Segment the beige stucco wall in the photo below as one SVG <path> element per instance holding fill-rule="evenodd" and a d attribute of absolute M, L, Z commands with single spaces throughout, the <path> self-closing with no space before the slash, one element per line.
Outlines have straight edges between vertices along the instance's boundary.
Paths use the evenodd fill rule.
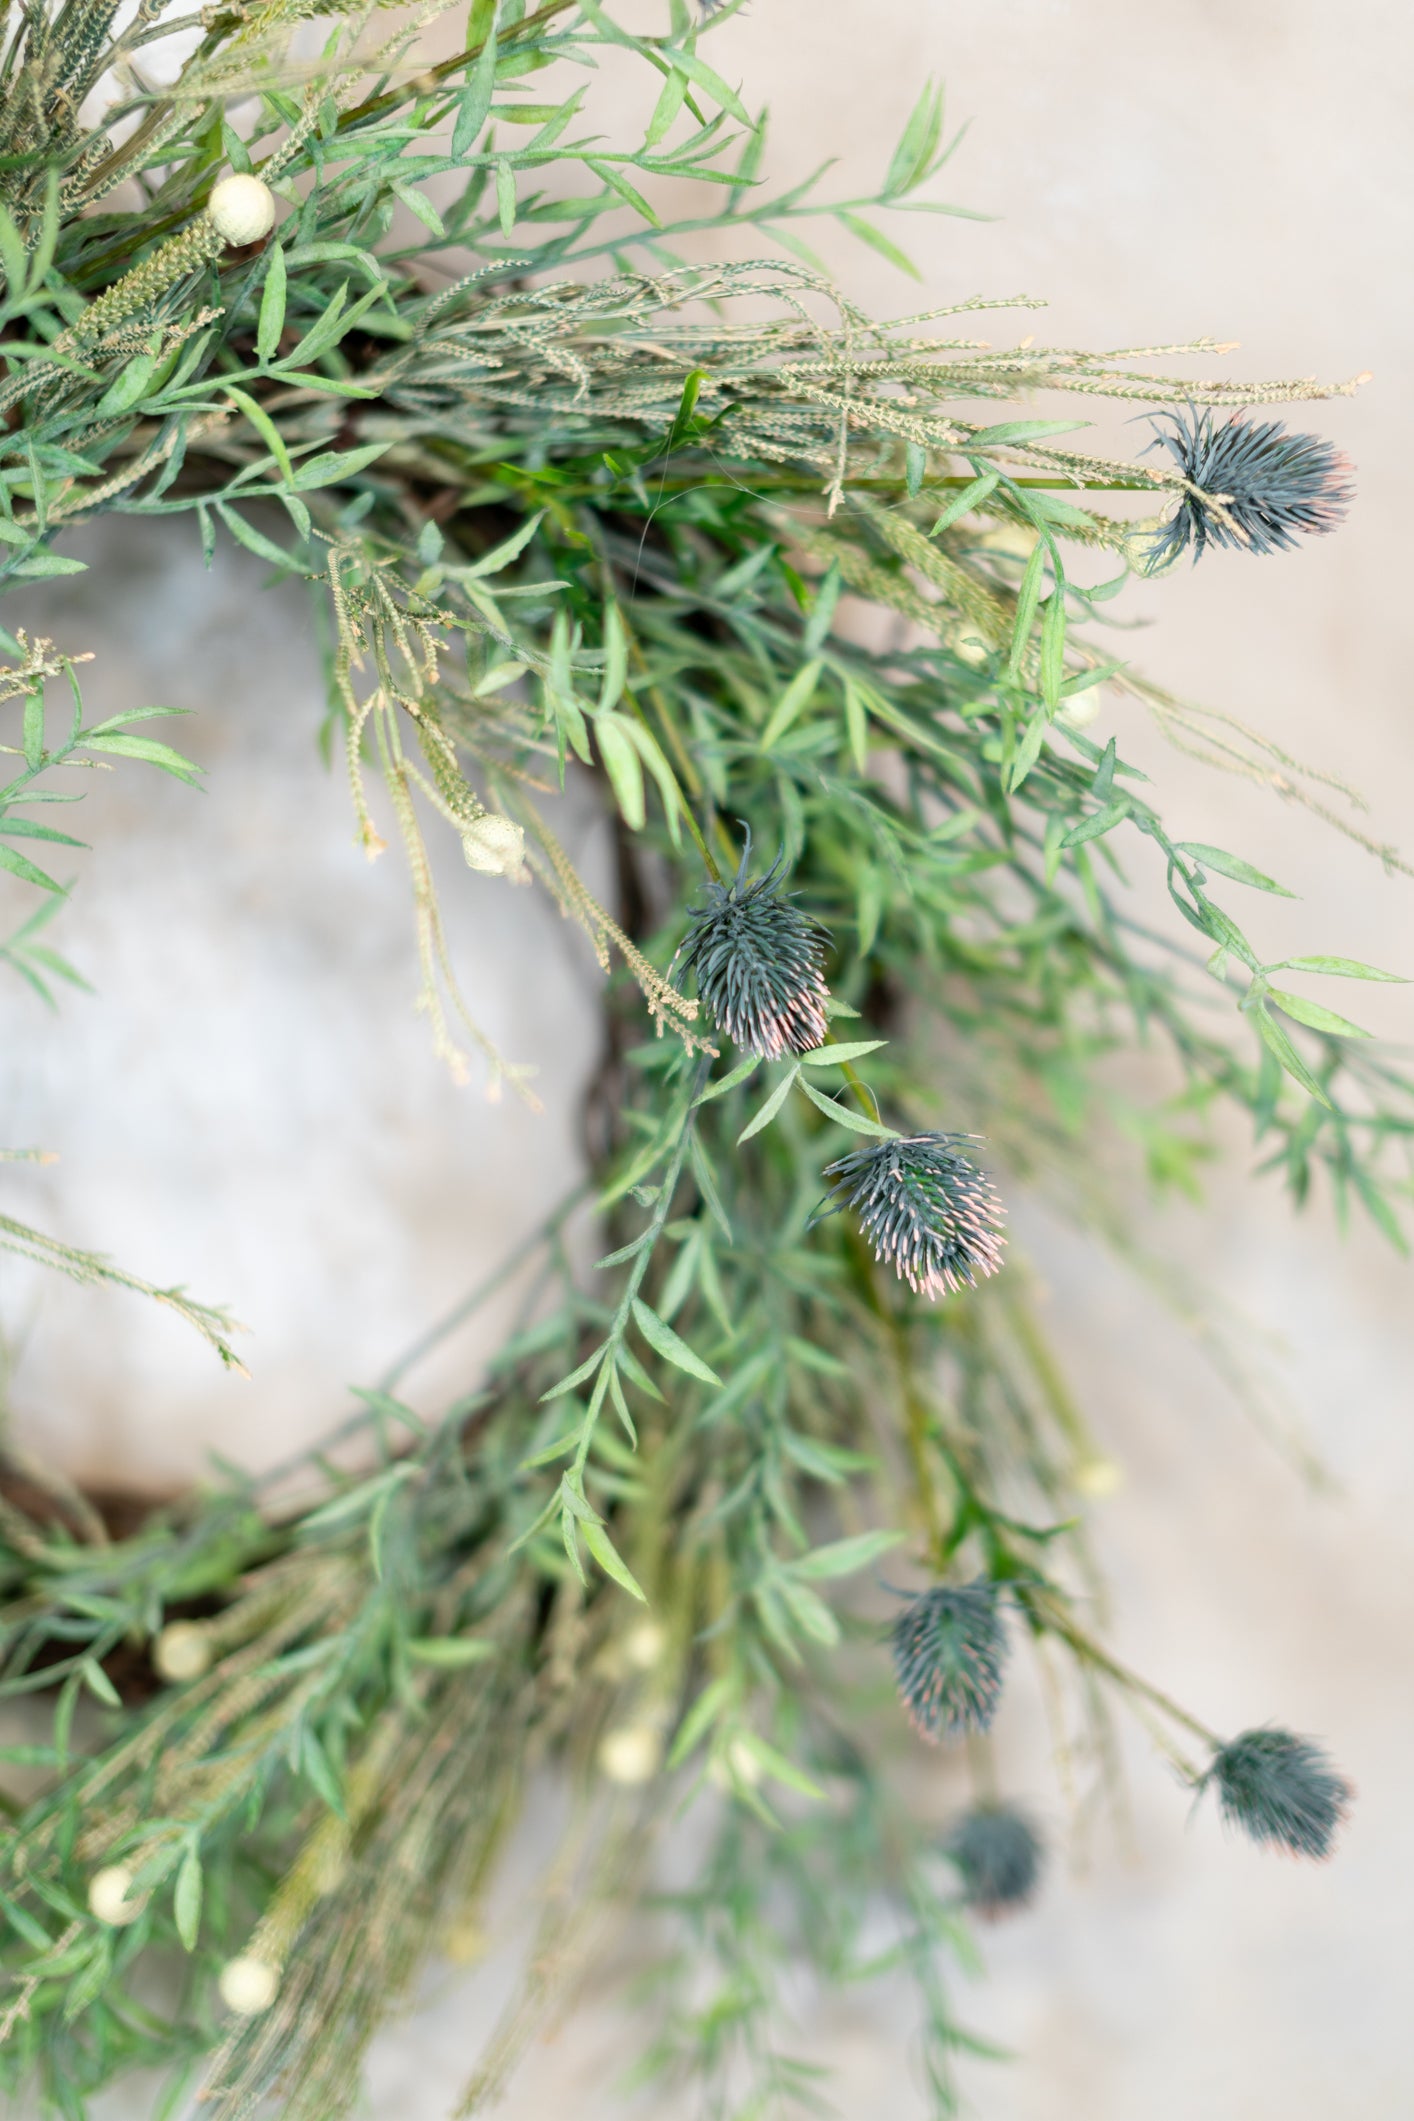
<path fill-rule="evenodd" d="M 458 950 L 494 1029 L 546 1067 L 539 1120 L 446 1085 L 409 1013 L 404 888 L 388 862 L 370 872 L 350 845 L 343 790 L 309 764 L 318 688 L 310 619 L 296 598 L 256 601 L 259 569 L 242 563 L 208 586 L 185 538 L 99 532 L 104 574 L 32 599 L 70 645 L 101 647 L 93 693 L 115 708 L 155 697 L 198 710 L 185 741 L 213 767 L 209 794 L 116 780 L 82 887 L 96 1000 L 65 1003 L 65 1036 L 7 996 L 6 1138 L 46 1139 L 65 1153 L 54 1172 L 7 1177 L 5 1192 L 72 1236 L 231 1302 L 251 1325 L 252 1385 L 224 1379 L 173 1322 L 2 1270 L 0 1304 L 17 1346 L 11 1395 L 21 1429 L 87 1471 L 190 1472 L 207 1446 L 265 1456 L 324 1419 L 548 1201 L 573 1153 L 571 1106 L 591 1014 L 588 976 L 574 1017 L 524 973 L 529 922 L 551 952 L 576 949 L 534 901 L 450 869 Z M 1362 1793 L 1339 1859 L 1320 1871 L 1261 1857 L 1197 1819 L 1140 1742 L 1132 1746 L 1133 1853 L 1100 1835 L 1078 1875 L 1059 1868 L 1037 1913 L 987 1936 L 988 1979 L 965 1996 L 973 2023 L 1020 2051 L 1018 2066 L 968 2066 L 971 2110 L 991 2121 L 1388 2121 L 1414 2105 L 1414 2063 L 1403 2031 L 1414 1834 L 1406 1801 L 1411 1728 L 1411 1273 L 1362 1227 L 1341 1247 L 1324 1203 L 1296 1224 L 1238 1136 L 1208 1205 L 1150 1226 L 1290 1351 L 1286 1372 L 1341 1492 L 1318 1497 L 1300 1483 L 1158 1309 L 1123 1273 L 1033 1214 L 1029 1234 L 1053 1290 L 1051 1315 L 1097 1429 L 1129 1474 L 1101 1521 L 1123 1649 L 1220 1727 L 1273 1717 L 1328 1738 Z M 783 174 L 834 152 L 841 184 L 864 186 L 882 166 L 923 74 L 947 76 L 953 116 L 977 120 L 947 179 L 947 195 L 1000 218 L 910 222 L 921 292 L 857 246 L 822 238 L 852 295 L 877 310 L 1021 290 L 1052 296 L 1050 320 L 1017 320 L 1066 342 L 1133 346 L 1206 333 L 1242 341 L 1235 372 L 1375 374 L 1368 391 L 1312 415 L 1358 462 L 1361 499 L 1343 534 L 1277 560 L 1217 557 L 1131 599 L 1154 623 L 1138 649 L 1165 682 L 1243 715 L 1371 793 L 1375 831 L 1406 842 L 1414 772 L 1402 584 L 1410 464 L 1408 14 L 1370 0 L 1336 11 L 1311 0 L 1186 0 L 1148 11 L 1123 0 L 760 0 L 714 40 L 714 61 L 772 107 L 774 167 Z M 1292 809 L 1177 758 L 1117 702 L 1106 711 L 1189 835 L 1239 848 L 1303 894 L 1251 913 L 1261 939 L 1414 969 L 1414 887 Z M 424 2014 L 378 2049 L 370 2112 L 416 2121 L 444 2112 L 501 1976 L 434 1982 Z M 612 2089 L 629 2049 L 623 2022 L 593 1989 L 581 2018 L 528 2065 L 505 2112 L 676 2117 L 693 2108 Z M 900 2010 L 857 1998 L 804 2013 L 798 2045 L 844 2067 L 837 2100 L 851 2119 L 918 2112 Z M 1008 1779 L 1065 1833 L 1034 1707 L 1023 1688 L 999 1728 Z M 1409 1043 L 1410 991 L 1387 987 L 1348 1000 L 1352 1013 Z M 947 1805 L 942 1769 L 923 1800 Z"/>

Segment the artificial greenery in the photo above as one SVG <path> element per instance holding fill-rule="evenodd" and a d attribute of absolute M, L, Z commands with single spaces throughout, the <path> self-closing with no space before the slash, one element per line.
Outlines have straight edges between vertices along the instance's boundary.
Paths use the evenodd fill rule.
<path fill-rule="evenodd" d="M 34 1473 L 0 1504 L 4 1689 L 49 1716 L 3 1755 L 13 1784 L 0 1851 L 2 2078 L 66 2117 L 127 2068 L 167 2068 L 159 2112 L 330 2118 L 351 2108 L 366 2040 L 430 1954 L 466 1939 L 534 1765 L 556 1760 L 577 1793 L 524 1986 L 458 2109 L 476 2111 L 598 1943 L 604 1911 L 634 1897 L 665 1927 L 645 2065 L 701 2078 L 712 2112 L 761 2113 L 815 2096 L 814 2072 L 790 2053 L 782 1993 L 800 1957 L 837 1982 L 902 1972 L 918 1991 L 920 2064 L 939 2112 L 950 2111 L 959 2028 L 947 1989 L 967 1915 L 1024 1900 L 1040 1871 L 1033 1831 L 981 1785 L 982 1823 L 946 1844 L 909 1813 L 886 1645 L 891 1616 L 903 1701 L 933 1739 L 985 1725 L 1021 1640 L 1050 1672 L 1076 1761 L 1108 1775 L 1113 1707 L 1137 1711 L 1178 1775 L 1261 1840 L 1324 1854 L 1346 1793 L 1317 1750 L 1284 1732 L 1221 1736 L 1113 1656 L 1091 1629 L 1085 1503 L 1105 1468 L 1047 1346 L 993 1195 L 1025 1181 L 1112 1235 L 1120 1214 L 1096 1177 L 1105 1141 L 1137 1135 L 1155 1181 L 1190 1185 L 1221 1108 L 1236 1108 L 1298 1201 L 1318 1175 L 1397 1238 L 1409 1181 L 1410 1082 L 1307 987 L 1309 975 L 1392 976 L 1341 958 L 1265 959 L 1241 900 L 1280 887 L 1233 853 L 1170 837 L 1145 777 L 1085 729 L 1102 685 L 1211 760 L 1327 812 L 1327 789 L 1273 743 L 1153 686 L 1107 630 L 1112 598 L 1186 549 L 1228 566 L 1335 522 L 1348 492 L 1330 448 L 1244 410 L 1322 391 L 1187 376 L 1210 343 L 1106 353 L 977 339 L 978 300 L 879 325 L 830 287 L 803 233 L 829 218 L 901 264 L 899 215 L 941 210 L 942 99 L 925 91 L 871 201 L 767 180 L 764 131 L 707 56 L 709 23 L 669 0 L 657 35 L 630 32 L 600 0 L 473 0 L 451 58 L 428 60 L 417 21 L 320 3 L 322 49 L 299 56 L 307 0 L 216 0 L 197 20 L 145 0 L 122 30 L 115 0 L 17 0 L 1 29 L 0 263 L 4 276 L 0 539 L 7 588 L 78 569 L 64 534 L 101 511 L 185 517 L 214 567 L 235 543 L 308 588 L 326 622 L 330 717 L 369 856 L 395 836 L 412 886 L 418 997 L 442 1060 L 532 1096 L 525 1060 L 496 1054 L 459 991 L 433 888 L 429 837 L 457 834 L 492 921 L 507 880 L 529 876 L 584 930 L 605 971 L 603 1049 L 586 1113 L 592 1167 L 535 1239 L 536 1290 L 491 1370 L 435 1413 L 371 1388 L 336 1439 L 356 1452 L 219 1484 L 115 1537 L 89 1499 Z M 72 978 L 60 880 L 82 767 L 193 771 L 134 714 L 88 720 L 73 656 L 14 630 L 0 692 L 13 718 L 0 861 L 35 897 L 3 948 L 10 969 L 51 1000 Z M 556 837 L 566 776 L 592 776 L 617 829 L 618 903 L 597 903 Z M 605 138 L 580 107 L 610 52 L 653 70 L 660 90 L 642 141 Z M 1129 458 L 1078 449 L 1079 420 L 1017 408 L 1040 392 L 1154 409 Z M 696 1881 L 655 1894 L 651 1833 L 690 1801 L 713 1821 Z M 8 1219 L 3 1241 L 89 1279 L 119 1271 Z M 1141 1041 L 1156 1055 L 1151 1101 L 1123 1100 L 1105 1063 Z M 1137 916 L 1122 864 L 1163 876 L 1177 919 L 1158 930 Z M 227 1322 L 177 1292 L 150 1289 L 233 1359 Z M 586 1280 L 565 1233 L 593 1212 L 605 1255 Z M 173 84 L 154 85 L 149 48 L 189 27 Z M 691 262 L 706 229 L 727 262 Z"/>

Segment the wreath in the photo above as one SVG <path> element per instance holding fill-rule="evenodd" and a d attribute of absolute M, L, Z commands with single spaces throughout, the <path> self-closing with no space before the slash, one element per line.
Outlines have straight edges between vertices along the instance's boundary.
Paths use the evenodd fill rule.
<path fill-rule="evenodd" d="M 1123 1242 L 1099 1147 L 1136 1111 L 1155 1171 L 1188 1172 L 1221 1111 L 1236 1108 L 1298 1201 L 1320 1174 L 1391 1232 L 1407 1174 L 1411 1082 L 1315 994 L 1324 976 L 1391 976 L 1330 956 L 1267 961 L 1242 908 L 1278 886 L 1236 854 L 1169 836 L 1153 786 L 1092 729 L 1102 693 L 1213 763 L 1324 811 L 1324 786 L 1263 737 L 1149 682 L 1110 623 L 1125 584 L 1191 558 L 1238 567 L 1337 525 L 1351 493 L 1342 457 L 1268 410 L 1325 389 L 1213 378 L 1214 343 L 1100 354 L 1044 344 L 977 299 L 878 323 L 829 284 L 806 239 L 820 217 L 897 260 L 900 215 L 932 207 L 949 142 L 940 92 L 925 87 L 871 200 L 767 176 L 764 127 L 709 59 L 711 21 L 670 0 L 661 34 L 638 34 L 600 0 L 474 0 L 450 57 L 429 57 L 420 19 L 312 0 L 213 0 L 198 19 L 145 0 L 124 28 L 111 0 L 19 0 L 2 34 L 0 572 L 11 588 L 77 569 L 66 533 L 102 512 L 183 517 L 215 566 L 235 544 L 317 596 L 328 621 L 329 702 L 362 846 L 411 884 L 414 997 L 441 1063 L 533 1099 L 527 1059 L 499 1054 L 460 991 L 427 849 L 454 833 L 494 922 L 516 882 L 549 894 L 603 967 L 603 1046 L 585 1109 L 586 1171 L 528 1245 L 537 1279 L 514 1335 L 455 1403 L 429 1412 L 372 1389 L 328 1446 L 272 1475 L 223 1478 L 121 1530 L 57 1474 L 11 1465 L 0 1502 L 2 1692 L 28 1702 L 33 1741 L 2 1748 L 0 2076 L 70 2117 L 119 2072 L 164 2067 L 163 2115 L 197 2090 L 213 2121 L 276 2105 L 295 2121 L 349 2112 L 368 2038 L 431 1952 L 469 1953 L 533 1770 L 553 1761 L 572 1795 L 522 1984 L 458 2111 L 490 2099 L 537 2015 L 562 2005 L 610 1910 L 630 1900 L 665 1924 L 646 2062 L 701 2077 L 723 2113 L 805 2089 L 780 2039 L 790 1968 L 910 1978 L 934 2108 L 949 2113 L 961 2027 L 948 1981 L 968 1920 L 1025 1904 L 1046 1855 L 1026 1802 L 1002 1785 L 985 1736 L 1022 1649 L 1042 1661 L 1080 1783 L 1105 1785 L 1116 1710 L 1140 1717 L 1172 1771 L 1248 1836 L 1309 1858 L 1329 1851 L 1350 1792 L 1318 1744 L 1277 1727 L 1220 1733 L 1114 1654 L 1094 1627 L 1087 1505 L 1113 1478 L 1052 1353 L 1002 1203 L 1023 1184 Z M 15 628 L 4 645 L 0 864 L 30 901 L 2 949 L 10 973 L 52 999 L 66 980 L 68 810 L 88 768 L 196 775 L 144 717 L 87 706 L 76 653 Z M 225 1313 L 6 1217 L 2 1242 L 31 1260 L 157 1298 L 235 1363 Z M 976 1799 L 942 1836 L 909 1802 L 907 1714 L 923 1743 L 966 1748 Z M 659 87 L 642 139 L 604 136 L 580 108 L 600 59 L 647 68 Z M 615 834 L 615 903 L 591 894 L 561 842 L 569 782 L 591 786 Z M 685 1805 L 700 1818 L 696 1876 L 664 1896 L 652 1850 Z M 1162 1085 L 1126 1107 L 1105 1068 L 1141 1041 L 1161 1056 Z M 1076 446 L 1096 399 L 1137 421 L 1116 457 Z M 1162 876 L 1175 919 L 1155 928 L 1137 914 L 1121 862 Z"/>

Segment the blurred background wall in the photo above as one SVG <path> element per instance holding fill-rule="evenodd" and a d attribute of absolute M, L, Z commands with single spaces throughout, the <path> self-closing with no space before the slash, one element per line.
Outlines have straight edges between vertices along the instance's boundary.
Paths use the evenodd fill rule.
<path fill-rule="evenodd" d="M 542 1115 L 448 1084 L 412 1014 L 407 889 L 391 858 L 369 870 L 351 844 L 345 790 L 313 754 L 322 698 L 310 611 L 297 596 L 264 597 L 243 555 L 206 579 L 187 530 L 110 524 L 77 545 L 96 571 L 14 602 L 5 618 L 99 651 L 90 689 L 109 712 L 153 698 L 194 711 L 177 740 L 212 769 L 203 796 L 129 770 L 88 806 L 80 965 L 98 994 L 66 1000 L 61 1028 L 10 990 L 1 1060 L 7 1137 L 63 1151 L 52 1171 L 6 1173 L 5 1207 L 236 1309 L 254 1382 L 225 1378 L 173 1320 L 0 1266 L 18 1433 L 85 1475 L 159 1484 L 197 1472 L 211 1447 L 259 1463 L 313 1432 L 543 1214 L 573 1170 L 575 1087 L 592 1060 L 594 969 L 538 897 L 447 868 L 457 959 L 490 1031 L 541 1068 Z M 1287 1379 L 1336 1487 L 1319 1495 L 1273 1450 L 1152 1296 L 1034 1208 L 1021 1229 L 1050 1286 L 1052 1326 L 1096 1428 L 1127 1479 L 1097 1513 L 1122 1651 L 1222 1729 L 1272 1718 L 1327 1738 L 1361 1795 L 1337 1861 L 1302 1869 L 1224 1840 L 1137 1742 L 1129 1748 L 1132 1827 L 1059 1857 L 1037 1911 L 984 1937 L 987 1976 L 960 1996 L 970 2022 L 1021 2058 L 963 2069 L 970 2110 L 990 2121 L 1385 2121 L 1414 2107 L 1404 1992 L 1414 1835 L 1405 1795 L 1414 1729 L 1410 1270 L 1363 1226 L 1341 1239 L 1324 1200 L 1297 1223 L 1239 1135 L 1205 1205 L 1152 1220 L 1146 1236 L 1207 1273 Z M 1014 324 L 1062 343 L 1135 347 L 1205 334 L 1240 341 L 1234 375 L 1375 374 L 1362 395 L 1297 412 L 1354 456 L 1360 499 L 1342 534 L 1274 560 L 1221 555 L 1129 598 L 1150 625 L 1135 654 L 1170 687 L 1236 713 L 1370 794 L 1374 836 L 1414 847 L 1405 531 L 1410 435 L 1411 17 L 1382 0 L 1177 0 L 1161 10 L 1097 0 L 760 0 L 712 39 L 713 62 L 772 110 L 770 169 L 783 178 L 832 153 L 840 187 L 863 191 L 880 173 L 925 74 L 946 77 L 953 120 L 975 120 L 943 191 L 994 221 L 916 217 L 899 228 L 923 271 L 920 289 L 848 239 L 820 239 L 849 294 L 877 312 L 1025 291 L 1052 301 Z M 1296 810 L 1168 751 L 1133 704 L 1110 700 L 1100 726 L 1153 774 L 1182 833 L 1240 850 L 1302 895 L 1245 909 L 1260 940 L 1414 970 L 1414 886 Z M 496 1963 L 473 1975 L 435 1975 L 414 2024 L 383 2036 L 368 2111 L 418 2121 L 444 2113 L 507 1975 Z M 596 1980 L 571 2026 L 532 2055 L 503 2110 L 518 2121 L 554 2111 L 676 2119 L 692 2105 L 616 2087 L 632 2049 L 625 2020 Z M 839 2066 L 838 2109 L 850 2117 L 921 2113 L 898 1997 L 802 2003 L 797 2048 Z M 1068 1839 L 1037 1706 L 1020 1687 L 998 1727 L 1005 1781 Z M 425 1405 L 474 1367 L 504 1308 L 416 1375 Z M 1414 989 L 1350 989 L 1351 1014 L 1410 1044 Z M 553 994 L 525 977 L 530 930 L 577 972 Z M 947 1813 L 950 1769 L 922 1762 L 919 1802 Z"/>

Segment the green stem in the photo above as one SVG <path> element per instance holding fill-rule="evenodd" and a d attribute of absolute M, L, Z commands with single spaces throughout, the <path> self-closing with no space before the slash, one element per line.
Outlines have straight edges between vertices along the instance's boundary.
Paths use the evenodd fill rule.
<path fill-rule="evenodd" d="M 635 1259 L 603 1346 L 603 1356 L 581 1430 L 572 1470 L 572 1481 L 582 1488 L 582 1476 L 595 1429 L 607 1394 L 618 1348 L 626 1336 L 635 1301 L 668 1216 L 686 1156 L 697 1098 L 706 1083 L 713 1055 L 700 1055 L 689 1089 L 683 1120 L 660 1188 L 652 1221 Z"/>

